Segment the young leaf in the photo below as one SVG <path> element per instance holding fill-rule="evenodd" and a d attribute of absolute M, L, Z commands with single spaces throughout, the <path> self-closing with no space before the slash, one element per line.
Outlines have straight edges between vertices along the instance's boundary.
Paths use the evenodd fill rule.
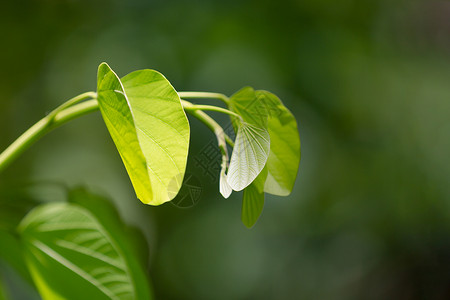
<path fill-rule="evenodd" d="M 264 168 L 258 176 L 248 187 L 244 189 L 241 215 L 241 219 L 245 226 L 249 228 L 253 227 L 256 222 L 261 214 L 264 206 L 264 182 L 266 181 L 267 173 L 267 168 Z"/>
<path fill-rule="evenodd" d="M 258 175 L 264 167 L 269 156 L 270 142 L 269 133 L 267 129 L 267 112 L 260 102 L 252 88 L 244 88 L 232 96 L 229 103 L 230 109 L 240 115 L 243 121 L 238 120 L 234 118 L 233 123 L 237 129 L 237 133 L 227 176 L 228 182 L 234 190 L 239 191 L 247 187 Z"/>
<path fill-rule="evenodd" d="M 227 176 L 228 183 L 234 190 L 239 191 L 247 187 L 258 175 L 265 166 L 269 154 L 270 140 L 268 130 L 249 124 L 242 124 L 238 129 Z"/>
<path fill-rule="evenodd" d="M 189 144 L 189 125 L 177 93 L 171 85 L 163 75 L 153 70 L 142 70 L 131 73 L 123 78 L 122 82 L 106 63 L 102 63 L 99 67 L 98 76 L 98 99 L 100 110 L 107 127 L 124 163 L 138 197 L 145 204 L 158 205 L 171 200 L 175 197 L 181 186 L 185 171 Z"/>
<path fill-rule="evenodd" d="M 294 185 L 298 170 L 300 159 L 300 140 L 298 132 L 297 125 L 295 118 L 289 110 L 284 106 L 279 98 L 270 92 L 264 91 L 256 91 L 256 94 L 262 103 L 265 103 L 268 113 L 268 128 L 271 140 L 270 149 L 270 153 L 267 161 L 268 175 L 264 187 L 264 191 L 271 194 L 282 196 L 286 196 L 290 194 Z"/>
<path fill-rule="evenodd" d="M 144 272 L 135 260 L 135 253 L 131 252 L 114 238 L 116 232 L 111 232 L 109 228 L 102 226 L 95 216 L 86 209 L 74 204 L 66 203 L 52 203 L 39 206 L 30 212 L 24 219 L 18 228 L 23 244 L 25 259 L 39 292 L 44 300 L 51 299 L 150 299 L 150 292 Z"/>
<path fill-rule="evenodd" d="M 269 92 L 260 90 L 256 91 L 249 87 L 242 89 L 230 98 L 229 108 L 242 116 L 246 122 L 252 123 L 261 128 L 267 128 L 270 138 L 270 151 L 267 162 L 268 173 L 264 188 L 264 191 L 271 194 L 283 196 L 289 195 L 292 190 L 297 174 L 300 158 L 300 141 L 296 121 L 293 115 L 283 104 L 278 97 Z M 235 125 L 237 119 L 233 119 Z"/>
<path fill-rule="evenodd" d="M 222 163 L 221 171 L 220 173 L 219 186 L 220 192 L 224 198 L 228 198 L 231 194 L 232 193 L 232 189 L 230 185 L 229 185 L 227 181 L 226 168 L 226 164 Z"/>

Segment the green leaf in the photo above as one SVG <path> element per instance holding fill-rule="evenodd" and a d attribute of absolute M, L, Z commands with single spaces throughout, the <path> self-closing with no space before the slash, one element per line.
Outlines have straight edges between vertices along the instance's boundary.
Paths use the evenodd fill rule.
<path fill-rule="evenodd" d="M 286 108 L 278 97 L 269 92 L 261 90 L 255 91 L 251 87 L 247 87 L 242 89 L 230 98 L 229 108 L 243 117 L 245 121 L 258 127 L 267 129 L 270 137 L 270 150 L 267 161 L 268 173 L 264 188 L 265 192 L 276 195 L 285 196 L 289 195 L 292 190 L 297 175 L 300 159 L 300 141 L 296 122 L 295 118 L 290 111 Z M 237 120 L 233 117 L 233 123 L 240 134 Z"/>
<path fill-rule="evenodd" d="M 150 299 L 149 287 L 144 273 L 135 258 L 136 254 L 115 239 L 116 233 L 103 226 L 91 212 L 81 206 L 69 203 L 52 203 L 39 206 L 27 215 L 19 226 L 19 230 L 22 240 L 25 259 L 37 287 L 43 299 Z"/>
<path fill-rule="evenodd" d="M 270 141 L 269 134 L 267 130 L 248 124 L 244 124 L 239 126 L 230 162 L 227 178 L 229 184 L 234 190 L 239 191 L 247 187 L 258 175 L 265 166 L 269 153 Z"/>
<path fill-rule="evenodd" d="M 264 188 L 265 192 L 276 195 L 283 196 L 289 195 L 293 188 L 296 178 L 300 161 L 300 140 L 297 125 L 295 118 L 289 110 L 284 106 L 279 98 L 270 92 L 264 91 L 256 91 L 256 94 L 262 103 L 265 103 L 268 114 L 268 128 L 271 140 L 269 157 L 267 163 L 268 173 Z"/>
<path fill-rule="evenodd" d="M 264 182 L 266 181 L 267 173 L 267 168 L 264 168 L 258 176 L 248 187 L 244 189 L 241 215 L 241 219 L 245 226 L 249 228 L 253 227 L 257 221 L 262 212 L 264 205 Z"/>
<path fill-rule="evenodd" d="M 98 77 L 98 100 L 101 113 L 112 138 L 124 163 L 138 197 L 145 204 L 158 205 L 171 200 L 175 197 L 181 187 L 185 171 L 189 145 L 189 125 L 178 94 L 163 75 L 153 70 L 143 70 L 130 73 L 121 80 L 117 76 L 105 62 L 99 66 Z"/>
<path fill-rule="evenodd" d="M 137 228 L 127 225 L 122 222 L 121 218 L 112 202 L 108 199 L 99 195 L 90 192 L 81 186 L 70 190 L 68 196 L 69 202 L 79 205 L 86 209 L 96 217 L 99 223 L 110 232 L 113 233 L 112 238 L 119 244 L 127 248 L 127 252 L 139 254 L 135 257 L 138 258 L 140 265 L 147 266 L 149 263 L 149 251 L 146 239 L 142 232 Z M 134 263 L 133 259 L 130 263 Z"/>
<path fill-rule="evenodd" d="M 240 115 L 244 121 L 233 119 L 237 132 L 235 143 L 233 150 L 227 175 L 227 179 L 229 184 L 234 190 L 239 191 L 245 188 L 257 177 L 264 167 L 267 161 L 269 155 L 270 143 L 269 133 L 267 129 L 267 113 L 259 104 L 259 99 L 257 98 L 254 90 L 250 88 L 244 88 L 230 98 L 230 109 Z"/>

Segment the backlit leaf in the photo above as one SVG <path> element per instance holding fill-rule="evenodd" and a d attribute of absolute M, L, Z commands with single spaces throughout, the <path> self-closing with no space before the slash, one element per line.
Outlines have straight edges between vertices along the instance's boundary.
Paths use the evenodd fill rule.
<path fill-rule="evenodd" d="M 300 158 L 300 141 L 296 122 L 295 118 L 292 114 L 283 104 L 278 97 L 269 92 L 260 90 L 256 91 L 249 87 L 242 89 L 230 98 L 229 106 L 231 110 L 241 115 L 246 122 L 254 125 L 259 128 L 266 128 L 270 137 L 270 150 L 267 161 L 267 166 L 268 172 L 264 187 L 264 191 L 271 194 L 283 196 L 289 195 L 292 190 L 297 175 Z M 239 133 L 238 118 L 232 118 L 233 122 Z"/>
<path fill-rule="evenodd" d="M 181 186 L 185 171 L 189 144 L 189 125 L 177 93 L 164 76 L 156 71 L 152 70 L 141 70 L 129 74 L 120 80 L 107 64 L 103 63 L 99 66 L 98 79 L 98 100 L 101 113 L 108 129 L 124 163 L 138 197 L 145 204 L 158 205 L 171 200 L 175 197 Z"/>
<path fill-rule="evenodd" d="M 265 166 L 269 154 L 270 140 L 268 130 L 248 124 L 242 124 L 238 129 L 227 176 L 228 182 L 233 189 L 234 190 L 239 191 L 247 187 L 258 175 Z"/>
<path fill-rule="evenodd" d="M 267 129 L 267 112 L 264 106 L 260 106 L 259 101 L 253 89 L 249 88 L 244 88 L 230 98 L 230 109 L 237 113 L 242 117 L 242 121 L 236 118 L 233 120 L 237 131 L 235 143 L 233 150 L 227 175 L 228 182 L 234 190 L 239 191 L 245 188 L 255 179 L 265 166 L 268 158 L 270 146 L 270 140 L 269 133 Z"/>

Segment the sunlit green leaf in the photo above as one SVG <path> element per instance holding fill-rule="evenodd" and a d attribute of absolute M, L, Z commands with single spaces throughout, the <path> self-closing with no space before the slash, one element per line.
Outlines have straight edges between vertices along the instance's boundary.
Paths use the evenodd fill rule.
<path fill-rule="evenodd" d="M 283 104 L 278 97 L 269 92 L 260 90 L 254 91 L 250 86 L 242 89 L 230 98 L 230 109 L 242 116 L 247 123 L 251 123 L 259 128 L 267 128 L 270 138 L 270 150 L 267 161 L 268 173 L 264 188 L 264 191 L 271 194 L 283 196 L 289 195 L 292 190 L 297 174 L 300 158 L 300 141 L 296 121 L 293 115 Z M 233 118 L 235 126 L 239 132 L 238 120 Z"/>
<path fill-rule="evenodd" d="M 246 227 L 251 228 L 255 224 L 262 212 L 264 205 L 264 182 L 266 181 L 267 173 L 267 168 L 264 168 L 258 176 L 248 187 L 244 189 L 243 195 L 241 217 L 242 221 Z"/>
<path fill-rule="evenodd" d="M 300 140 L 298 132 L 297 125 L 295 118 L 292 114 L 282 103 L 278 97 L 271 93 L 266 91 L 256 91 L 256 95 L 266 106 L 268 113 L 268 128 L 271 140 L 269 157 L 267 163 L 268 173 L 264 188 L 265 192 L 276 195 L 283 196 L 289 195 L 294 185 L 298 170 L 300 159 Z"/>
<path fill-rule="evenodd" d="M 136 261 L 135 253 L 129 253 L 129 248 L 118 242 L 115 236 L 115 232 L 111 232 L 109 228 L 104 227 L 90 211 L 78 205 L 69 203 L 52 203 L 39 206 L 30 212 L 20 224 L 19 229 L 23 244 L 25 259 L 38 289 L 43 299 L 150 299 L 149 289 L 145 275 L 142 269 Z"/>
<path fill-rule="evenodd" d="M 264 167 L 268 158 L 270 146 L 270 140 L 269 133 L 267 129 L 267 111 L 265 111 L 265 107 L 260 105 L 259 101 L 253 89 L 249 88 L 244 88 L 230 98 L 230 109 L 242 116 L 242 121 L 234 118 L 234 123 L 237 130 L 236 138 L 227 175 L 228 182 L 234 190 L 239 191 L 247 187 L 258 175 Z"/>
<path fill-rule="evenodd" d="M 121 156 L 138 197 L 142 202 L 153 205 L 158 205 L 171 200 L 175 197 L 181 186 L 185 171 L 189 144 L 189 125 L 180 101 L 178 94 L 163 75 L 153 70 L 143 70 L 134 72 L 124 77 L 121 81 L 108 65 L 104 63 L 99 66 L 98 77 L 98 100 L 101 113 L 113 140 Z"/>

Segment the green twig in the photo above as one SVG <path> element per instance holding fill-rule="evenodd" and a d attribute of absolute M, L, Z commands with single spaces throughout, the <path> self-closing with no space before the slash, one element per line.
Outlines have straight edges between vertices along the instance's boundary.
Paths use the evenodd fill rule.
<path fill-rule="evenodd" d="M 4 169 L 30 146 L 44 135 L 54 129 L 75 118 L 98 109 L 98 104 L 96 100 L 92 100 L 82 103 L 74 105 L 74 104 L 96 95 L 93 93 L 85 93 L 69 100 L 65 103 L 57 108 L 48 115 L 35 124 L 25 132 L 0 154 L 0 173 Z"/>
<path fill-rule="evenodd" d="M 204 112 L 200 110 L 193 109 L 189 109 L 194 105 L 187 101 L 182 100 L 183 108 L 190 114 L 195 117 L 208 127 L 215 134 L 218 139 L 222 139 L 232 147 L 234 147 L 234 143 L 232 139 L 225 133 L 223 129 L 217 122 Z M 220 144 L 219 147 L 221 146 Z"/>
<path fill-rule="evenodd" d="M 189 99 L 218 99 L 222 101 L 226 104 L 228 105 L 229 103 L 229 99 L 226 95 L 218 93 L 202 92 L 178 92 L 180 98 Z"/>
<path fill-rule="evenodd" d="M 71 120 L 99 109 L 97 100 L 96 99 L 97 95 L 93 92 L 88 92 L 77 96 L 69 100 L 58 107 L 45 117 L 35 124 L 25 132 L 7 148 L 0 154 L 0 172 L 4 170 L 7 166 L 35 142 L 47 133 Z M 221 151 L 226 151 L 226 143 L 233 147 L 234 143 L 230 137 L 224 133 L 223 128 L 213 119 L 201 110 L 208 110 L 222 112 L 240 118 L 237 114 L 224 108 L 206 105 L 194 105 L 187 101 L 182 100 L 183 108 L 189 113 L 201 121 L 214 132 L 218 139 Z M 221 94 L 209 93 L 185 92 L 180 94 L 187 96 L 214 98 L 218 98 L 227 101 L 227 97 Z M 81 103 L 78 102 L 91 98 L 92 99 Z"/>

